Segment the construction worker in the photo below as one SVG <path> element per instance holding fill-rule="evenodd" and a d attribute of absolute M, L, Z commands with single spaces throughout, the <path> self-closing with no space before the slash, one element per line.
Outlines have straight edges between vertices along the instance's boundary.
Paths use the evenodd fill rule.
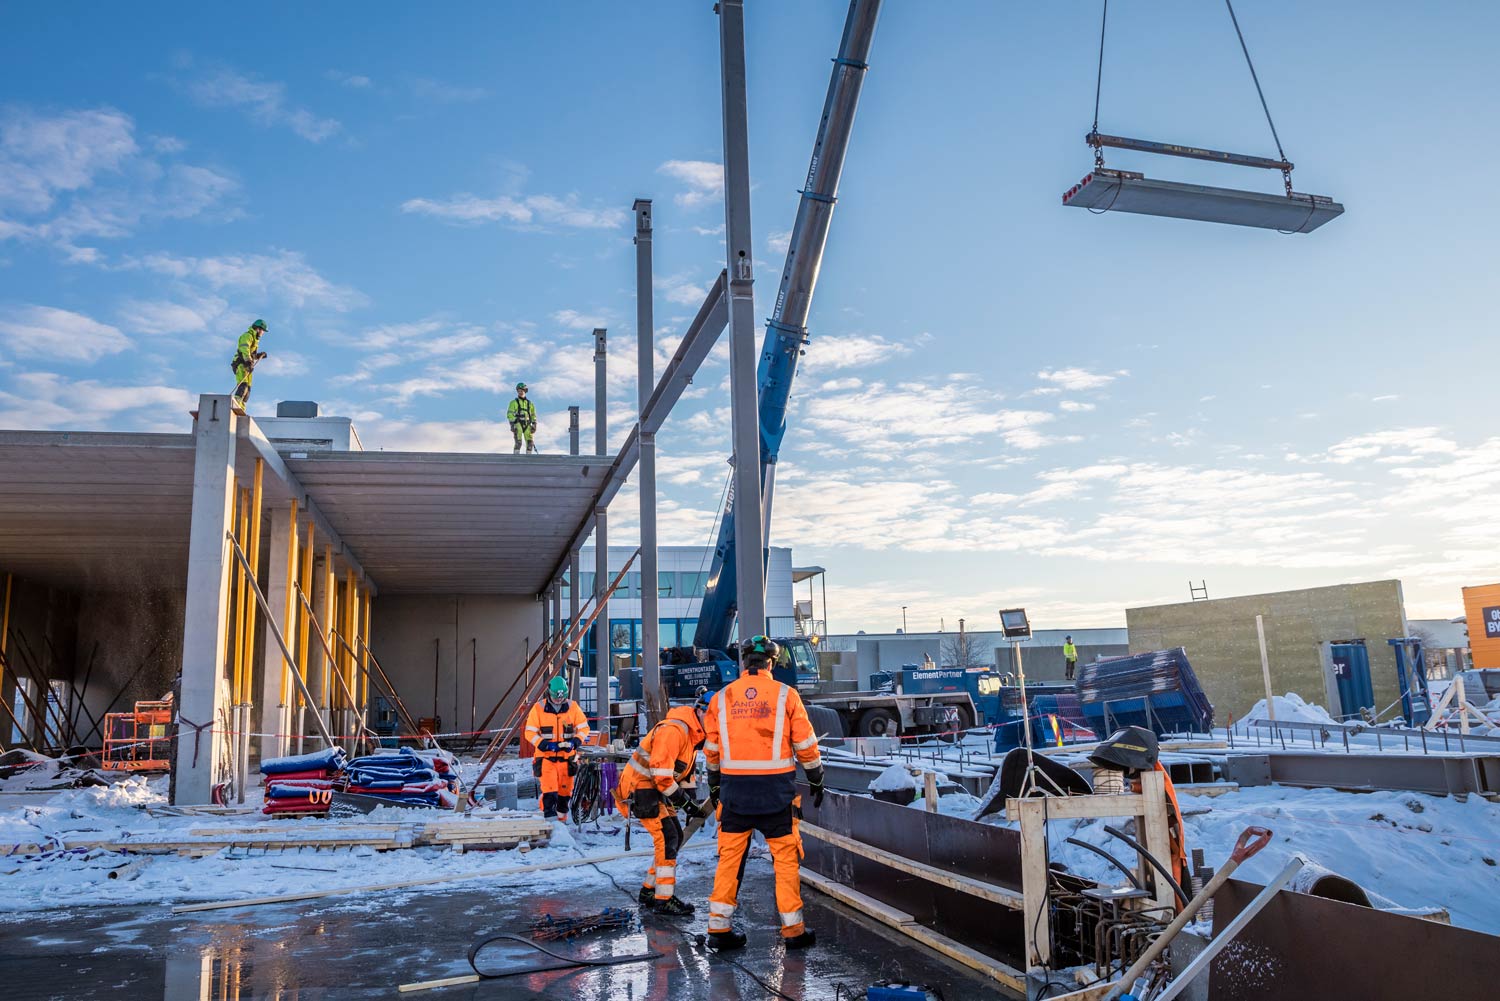
<path fill-rule="evenodd" d="M 242 413 L 245 409 L 251 389 L 254 369 L 259 361 L 267 357 L 264 351 L 259 350 L 261 339 L 268 327 L 263 319 L 256 319 L 252 324 L 238 339 L 236 352 L 231 362 L 231 366 L 236 378 L 236 386 L 232 396 L 232 405 Z"/>
<path fill-rule="evenodd" d="M 589 737 L 590 729 L 585 715 L 577 703 L 568 698 L 568 682 L 558 675 L 549 682 L 546 696 L 532 707 L 527 717 L 524 732 L 525 739 L 534 747 L 533 772 L 539 780 L 541 808 L 545 819 L 567 818 L 577 769 L 576 751 Z"/>
<path fill-rule="evenodd" d="M 1063 653 L 1065 660 L 1065 680 L 1073 681 L 1078 657 L 1077 648 L 1073 643 L 1071 635 L 1067 635 L 1063 647 Z"/>
<path fill-rule="evenodd" d="M 675 895 L 675 862 L 684 832 L 676 812 L 683 809 L 690 818 L 706 816 L 707 808 L 701 806 L 684 785 L 695 772 L 697 753 L 706 740 L 701 722 L 709 696 L 705 689 L 694 705 L 674 707 L 641 741 L 621 775 L 614 797 L 622 815 L 638 818 L 653 840 L 655 855 L 637 898 L 641 908 L 670 916 L 691 916 L 696 909 Z"/>
<path fill-rule="evenodd" d="M 513 454 L 519 454 L 524 440 L 527 453 L 531 454 L 537 451 L 533 443 L 533 435 L 537 426 L 535 405 L 527 398 L 528 388 L 525 382 L 518 382 L 515 387 L 516 397 L 508 404 L 507 419 L 514 438 L 514 447 Z"/>
<path fill-rule="evenodd" d="M 760 634 L 741 645 L 741 676 L 712 696 L 703 720 L 710 800 L 719 810 L 719 858 L 710 905 L 707 944 L 718 951 L 744 947 L 747 936 L 733 928 L 732 921 L 752 834 L 758 830 L 767 840 L 775 870 L 775 892 L 784 943 L 788 949 L 803 949 L 815 944 L 815 934 L 804 926 L 799 880 L 800 838 L 797 826 L 801 804 L 795 788 L 795 764 L 802 763 L 815 807 L 824 801 L 824 774 L 817 738 L 798 692 L 770 676 L 781 647 Z"/>

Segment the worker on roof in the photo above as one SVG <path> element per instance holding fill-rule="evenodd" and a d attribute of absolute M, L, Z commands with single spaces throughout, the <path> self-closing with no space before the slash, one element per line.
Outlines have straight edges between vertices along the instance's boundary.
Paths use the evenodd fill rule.
<path fill-rule="evenodd" d="M 1065 679 L 1069 681 L 1074 680 L 1076 665 L 1078 657 L 1077 648 L 1073 643 L 1071 635 L 1067 635 L 1063 645 L 1063 653 L 1065 660 Z"/>
<path fill-rule="evenodd" d="M 531 454 L 537 451 L 533 443 L 533 435 L 537 426 L 535 405 L 527 398 L 528 386 L 523 382 L 518 382 L 515 387 L 516 397 L 508 404 L 507 419 L 514 438 L 514 447 L 513 454 L 520 454 L 524 437 L 527 454 Z"/>
<path fill-rule="evenodd" d="M 231 399 L 233 407 L 239 411 L 244 412 L 250 394 L 254 369 L 259 361 L 267 357 L 266 353 L 260 350 L 261 339 L 267 329 L 264 319 L 255 319 L 251 325 L 238 339 L 236 352 L 231 362 L 231 367 L 236 377 L 236 385 Z"/>
<path fill-rule="evenodd" d="M 539 781 L 541 809 L 545 819 L 567 818 L 577 770 L 576 753 L 590 734 L 587 718 L 577 703 L 568 698 L 568 682 L 558 675 L 549 682 L 546 696 L 532 707 L 526 719 L 524 736 L 534 749 L 533 771 Z"/>
<path fill-rule="evenodd" d="M 800 761 L 810 787 L 814 807 L 820 806 L 824 797 L 824 773 L 817 739 L 798 691 L 775 680 L 770 674 L 780 652 L 779 644 L 760 634 L 741 645 L 741 676 L 713 695 L 704 716 L 705 748 L 711 802 L 719 808 L 719 858 L 710 905 L 707 944 L 718 951 L 744 947 L 746 936 L 733 928 L 732 921 L 752 834 L 758 830 L 766 838 L 775 869 L 775 892 L 784 943 L 788 949 L 804 949 L 816 943 L 814 933 L 805 927 L 799 881 L 801 799 L 795 787 L 796 766 Z"/>
<path fill-rule="evenodd" d="M 683 828 L 676 811 L 683 810 L 691 819 L 706 816 L 707 808 L 699 804 L 687 787 L 696 769 L 697 753 L 706 740 L 701 721 L 709 698 L 705 689 L 692 706 L 676 706 L 643 738 L 623 770 L 614 795 L 621 814 L 638 818 L 653 840 L 656 853 L 637 897 L 641 908 L 670 916 L 691 916 L 696 909 L 675 895 L 676 856 L 683 839 Z"/>

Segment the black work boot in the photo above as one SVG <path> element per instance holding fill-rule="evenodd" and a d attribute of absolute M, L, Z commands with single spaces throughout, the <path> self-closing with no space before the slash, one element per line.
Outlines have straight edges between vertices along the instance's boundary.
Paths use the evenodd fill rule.
<path fill-rule="evenodd" d="M 747 937 L 737 930 L 732 929 L 724 932 L 709 932 L 706 937 L 706 943 L 709 948 L 718 951 L 730 951 L 742 948 L 746 945 Z"/>
<path fill-rule="evenodd" d="M 674 896 L 664 901 L 660 900 L 654 900 L 654 909 L 655 913 L 667 916 L 680 917 L 692 916 L 695 912 L 695 907 Z"/>
<path fill-rule="evenodd" d="M 652 910 L 655 906 L 655 894 L 653 888 L 643 886 L 638 893 L 638 904 L 642 910 Z"/>
<path fill-rule="evenodd" d="M 786 950 L 799 950 L 806 949 L 815 945 L 816 940 L 814 932 L 810 929 L 805 929 L 801 934 L 783 939 Z"/>
<path fill-rule="evenodd" d="M 557 810 L 560 819 L 567 821 L 569 818 L 570 804 L 571 797 L 560 795 L 557 798 Z"/>
<path fill-rule="evenodd" d="M 559 799 L 556 793 L 544 793 L 542 798 L 543 818 L 549 820 L 553 820 L 557 819 L 557 815 Z"/>

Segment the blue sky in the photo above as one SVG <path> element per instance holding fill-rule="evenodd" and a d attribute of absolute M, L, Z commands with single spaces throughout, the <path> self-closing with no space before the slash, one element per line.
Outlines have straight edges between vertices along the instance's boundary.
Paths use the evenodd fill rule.
<path fill-rule="evenodd" d="M 1088 172 L 1099 6 L 1094 3 L 886 3 L 817 294 L 779 480 L 772 540 L 827 568 L 832 629 L 912 627 L 993 626 L 996 606 L 1025 602 L 1040 628 L 1122 624 L 1129 605 L 1186 599 L 1190 577 L 1219 595 L 1399 576 L 1413 617 L 1459 614 L 1459 586 L 1496 580 L 1500 441 L 1494 418 L 1496 206 L 1483 181 L 1497 154 L 1491 71 L 1500 10 L 1488 3 L 1241 2 L 1239 13 L 1300 189 L 1339 198 L 1348 214 L 1308 237 L 1061 208 L 1059 195 Z M 655 199 L 658 351 L 665 359 L 723 261 L 716 19 L 704 3 L 455 5 L 444 11 L 347 4 L 176 5 L 12 8 L 0 42 L 0 426 L 182 430 L 198 392 L 228 392 L 233 338 L 257 315 L 271 324 L 251 412 L 307 397 L 354 418 L 368 448 L 509 450 L 502 410 L 518 378 L 534 385 L 544 449 L 564 449 L 567 404 L 592 405 L 591 327 L 608 326 L 614 350 L 610 417 L 618 440 L 634 407 L 632 199 Z M 1100 127 L 1106 132 L 1275 154 L 1225 11 L 1213 1 L 1117 2 L 1112 9 Z M 846 5 L 752 0 L 747 17 L 758 312 L 768 316 Z M 721 349 L 662 434 L 664 542 L 706 544 L 727 466 L 728 397 Z M 1255 171 L 1120 155 L 1110 161 L 1157 176 L 1275 190 L 1280 178 Z M 614 509 L 616 544 L 634 530 L 634 493 Z"/>

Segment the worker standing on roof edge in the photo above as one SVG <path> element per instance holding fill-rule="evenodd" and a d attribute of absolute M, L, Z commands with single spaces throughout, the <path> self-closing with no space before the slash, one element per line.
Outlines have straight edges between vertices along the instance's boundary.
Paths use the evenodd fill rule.
<path fill-rule="evenodd" d="M 508 404 L 507 419 L 514 438 L 514 447 L 513 454 L 519 454 L 524 440 L 527 453 L 531 454 L 537 451 L 533 443 L 533 435 L 537 426 L 535 405 L 527 398 L 528 386 L 523 382 L 518 382 L 515 387 L 517 397 Z"/>
<path fill-rule="evenodd" d="M 696 908 L 675 896 L 675 874 L 677 853 L 683 840 L 683 829 L 676 812 L 681 809 L 691 818 L 706 816 L 707 808 L 700 805 L 685 786 L 695 772 L 697 753 L 706 741 L 702 721 L 709 695 L 705 690 L 693 705 L 672 707 L 664 720 L 656 725 L 641 741 L 623 770 L 614 794 L 617 807 L 623 815 L 639 819 L 652 838 L 656 853 L 637 898 L 640 908 L 669 916 L 691 916 Z"/>
<path fill-rule="evenodd" d="M 268 327 L 263 319 L 256 319 L 246 331 L 239 337 L 235 354 L 230 364 L 236 379 L 236 386 L 231 399 L 234 407 L 244 413 L 250 394 L 254 369 L 259 361 L 267 357 L 264 351 L 259 350 L 261 339 Z"/>
<path fill-rule="evenodd" d="M 1076 646 L 1073 644 L 1071 635 L 1067 635 L 1063 647 L 1063 653 L 1065 660 L 1065 680 L 1072 681 L 1074 679 L 1078 655 Z"/>
<path fill-rule="evenodd" d="M 539 781 L 540 805 L 545 819 L 567 818 L 577 769 L 576 753 L 591 734 L 587 718 L 577 703 L 568 698 L 568 682 L 560 675 L 549 682 L 547 695 L 532 707 L 527 717 L 524 732 L 525 739 L 535 748 L 533 770 Z"/>
<path fill-rule="evenodd" d="M 775 867 L 775 892 L 784 943 L 789 950 L 806 948 L 815 944 L 815 934 L 804 926 L 798 862 L 802 853 L 797 825 L 802 805 L 795 786 L 796 764 L 801 763 L 809 783 L 814 807 L 822 805 L 824 773 L 817 739 L 798 691 L 771 678 L 770 670 L 780 651 L 779 644 L 760 634 L 741 645 L 741 676 L 713 695 L 704 716 L 705 748 L 711 802 L 719 808 L 719 857 L 710 904 L 707 944 L 718 951 L 744 947 L 747 936 L 733 928 L 732 921 L 752 834 L 758 829 L 766 839 Z"/>

